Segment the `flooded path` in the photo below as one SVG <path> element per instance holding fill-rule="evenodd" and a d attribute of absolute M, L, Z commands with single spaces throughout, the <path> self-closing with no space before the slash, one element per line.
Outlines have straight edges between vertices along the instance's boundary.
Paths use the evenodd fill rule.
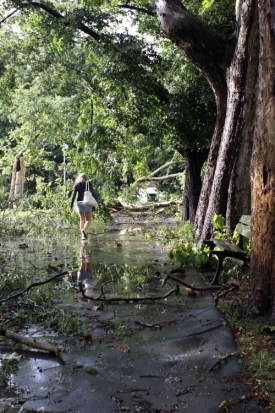
<path fill-rule="evenodd" d="M 147 413 L 168 412 L 211 413 L 222 412 L 221 406 L 224 401 L 232 413 L 259 412 L 259 408 L 252 399 L 242 397 L 251 391 L 246 384 L 237 384 L 229 378 L 242 370 L 239 360 L 234 354 L 236 350 L 231 331 L 216 308 L 210 294 L 206 292 L 195 297 L 189 296 L 181 285 L 179 293 L 160 300 L 154 299 L 144 302 L 142 298 L 163 296 L 176 286 L 169 282 L 161 289 L 161 281 L 175 266 L 170 263 L 166 252 L 156 244 L 148 243 L 136 226 L 111 225 L 93 226 L 87 242 L 81 242 L 79 235 L 59 234 L 50 240 L 38 239 L 11 240 L 13 245 L 7 266 L 16 264 L 18 268 L 37 273 L 41 281 L 49 275 L 49 267 L 63 269 L 68 268 L 70 273 L 58 281 L 58 287 L 64 291 L 63 299 L 58 304 L 61 314 L 70 314 L 70 319 L 81 323 L 85 333 L 82 337 L 65 334 L 61 337 L 38 326 L 29 326 L 27 333 L 37 340 L 62 345 L 64 350 L 59 357 L 40 351 L 20 347 L 12 343 L 1 341 L 0 352 L 1 359 L 0 412 L 50 412 L 83 413 L 140 412 Z M 189 283 L 202 284 L 200 274 L 191 269 L 187 269 L 183 279 Z M 15 352 L 23 357 L 14 365 L 3 362 L 3 355 Z M 92 299 L 103 295 L 107 298 L 114 297 L 113 301 L 106 303 Z M 141 299 L 138 301 L 115 301 L 119 297 Z M 218 358 L 231 355 L 226 361 L 217 362 Z M 26 251 L 17 247 L 23 243 L 27 244 Z"/>

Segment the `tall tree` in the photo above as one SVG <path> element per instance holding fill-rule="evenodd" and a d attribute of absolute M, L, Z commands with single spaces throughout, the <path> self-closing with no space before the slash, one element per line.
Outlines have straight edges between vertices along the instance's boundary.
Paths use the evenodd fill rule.
<path fill-rule="evenodd" d="M 204 238 L 210 235 L 213 213 L 226 213 L 228 226 L 231 230 L 241 214 L 250 212 L 250 203 L 252 203 L 252 243 L 251 274 L 253 293 L 250 298 L 250 306 L 258 314 L 270 314 L 270 320 L 275 321 L 275 258 L 273 252 L 275 241 L 274 219 L 275 209 L 274 183 L 275 179 L 274 150 L 275 133 L 274 122 L 274 44 L 275 39 L 274 26 L 275 4 L 269 1 L 243 0 L 238 3 L 236 32 L 234 37 L 226 42 L 201 21 L 187 11 L 179 0 L 170 1 L 154 0 L 160 24 L 167 35 L 183 52 L 204 75 L 214 91 L 217 108 L 217 120 L 215 132 L 213 137 L 196 220 L 197 235 Z M 252 184 L 252 198 L 249 192 Z"/>

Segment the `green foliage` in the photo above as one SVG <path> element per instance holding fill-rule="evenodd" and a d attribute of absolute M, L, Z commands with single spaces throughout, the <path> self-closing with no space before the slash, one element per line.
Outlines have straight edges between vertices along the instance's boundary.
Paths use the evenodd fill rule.
<path fill-rule="evenodd" d="M 23 329 L 27 323 L 41 324 L 46 328 L 52 329 L 60 334 L 68 335 L 73 334 L 83 335 L 88 327 L 87 322 L 76 317 L 74 311 L 68 307 L 62 308 L 60 301 L 64 294 L 64 286 L 58 282 L 51 282 L 32 288 L 26 293 L 21 295 L 20 304 L 16 309 L 16 318 L 10 317 L 10 313 L 14 313 L 14 300 L 3 301 L 1 305 L 1 315 L 8 320 L 7 327 L 12 327 L 14 323 L 21 325 Z M 35 281 L 25 274 L 19 274 L 15 272 L 6 273 L 2 271 L 2 275 L 0 278 L 0 300 L 4 300 L 11 296 L 21 293 L 26 287 Z"/>
<path fill-rule="evenodd" d="M 22 355 L 20 355 L 15 352 L 14 352 L 10 354 L 5 354 L 1 357 L 2 361 L 4 361 L 6 363 L 11 363 L 15 361 L 16 362 L 20 361 L 22 359 Z"/>
<path fill-rule="evenodd" d="M 248 253 L 249 255 L 251 252 L 251 240 L 245 237 L 243 237 L 243 244 L 242 246 L 244 251 Z M 237 245 L 238 245 L 240 238 L 240 234 L 235 230 L 233 234 L 233 239 Z"/>
<path fill-rule="evenodd" d="M 112 203 L 117 194 L 119 181 L 127 186 L 135 179 L 157 168 L 169 159 L 177 146 L 190 146 L 203 147 L 208 144 L 212 126 L 206 126 L 206 122 L 212 125 L 207 94 L 213 102 L 212 92 L 206 92 L 205 84 L 196 89 L 197 76 L 194 71 L 184 83 L 184 69 L 178 67 L 183 61 L 181 55 L 172 48 L 160 48 L 156 40 L 128 35 L 126 26 L 123 34 L 119 21 L 123 15 L 130 15 L 125 10 L 117 9 L 117 2 L 109 3 L 103 11 L 103 3 L 79 5 L 76 11 L 74 3 L 65 1 L 54 6 L 65 16 L 66 32 L 62 28 L 62 21 L 56 21 L 45 13 L 34 14 L 31 8 L 27 14 L 18 15 L 17 23 L 20 27 L 20 40 L 9 29 L 8 20 L 0 34 L 0 41 L 3 48 L 3 85 L 10 85 L 6 94 L 0 97 L 3 110 L 0 114 L 0 132 L 4 137 L 4 149 L 1 168 L 3 173 L 9 175 L 14 155 L 30 143 L 25 153 L 27 164 L 25 189 L 29 191 L 29 195 L 40 195 L 42 186 L 58 187 L 62 176 L 63 162 L 62 143 L 66 142 L 69 147 L 66 156 L 68 178 L 73 180 L 79 171 L 87 172 L 92 179 L 95 187 L 100 189 L 104 204 Z M 108 35 L 100 44 L 94 43 L 92 49 L 84 37 L 73 41 L 75 26 L 79 21 L 89 21 L 93 28 Z M 174 184 L 163 184 L 163 189 L 170 192 L 179 191 L 178 182 Z M 47 208 L 51 201 L 46 190 L 43 208 Z M 136 22 L 150 30 L 140 15 Z M 160 34 L 157 22 L 149 27 L 154 29 Z M 183 111 L 190 107 L 190 101 L 193 106 L 188 116 Z M 201 110 L 206 110 L 207 115 L 203 121 Z M 192 122 L 185 121 L 192 114 Z M 175 57 L 175 68 L 170 63 Z M 151 4 L 144 5 L 152 10 Z M 41 199 L 36 202 L 40 208 Z M 173 76 L 178 73 L 176 82 Z M 115 30 L 119 25 L 121 30 Z"/>
<path fill-rule="evenodd" d="M 132 335 L 133 331 L 133 329 L 129 326 L 124 324 L 123 325 L 121 321 L 117 320 L 111 320 L 109 324 L 109 328 L 112 332 L 114 336 L 117 340 L 122 340 Z"/>
<path fill-rule="evenodd" d="M 275 332 L 275 327 L 273 326 L 264 325 L 261 329 L 263 333 L 265 333 L 274 334 Z"/>
<path fill-rule="evenodd" d="M 213 2 L 214 1 L 207 0 L 203 0 L 203 6 L 205 9 L 209 9 L 211 6 Z"/>
<path fill-rule="evenodd" d="M 238 245 L 239 243 L 240 238 L 240 234 L 235 230 L 233 234 L 234 235 L 230 237 L 227 232 L 227 228 L 225 224 L 225 219 L 223 216 L 215 214 L 213 218 L 213 222 L 214 234 L 215 238 L 220 239 L 230 239 L 234 244 Z M 251 251 L 251 241 L 248 239 L 244 237 L 243 240 L 243 249 L 249 254 Z"/>
<path fill-rule="evenodd" d="M 175 260 L 179 264 L 183 266 L 194 265 L 198 268 L 204 268 L 210 265 L 209 255 L 209 251 L 202 242 L 196 242 L 195 237 L 191 240 L 184 237 L 177 245 L 176 247 L 169 252 L 169 256 L 171 260 Z"/>
<path fill-rule="evenodd" d="M 169 248 L 169 259 L 176 261 L 180 265 L 185 266 L 190 265 L 194 265 L 198 268 L 203 268 L 209 266 L 210 262 L 208 257 L 209 251 L 202 242 L 196 240 L 194 230 L 189 221 L 185 222 L 179 222 L 177 225 L 160 227 L 155 230 L 153 229 L 145 235 L 150 239 L 154 239 L 158 238 L 162 240 L 161 242 Z"/>
<path fill-rule="evenodd" d="M 225 224 L 225 219 L 223 216 L 215 214 L 213 218 L 214 237 L 218 239 L 228 239 L 227 228 Z"/>

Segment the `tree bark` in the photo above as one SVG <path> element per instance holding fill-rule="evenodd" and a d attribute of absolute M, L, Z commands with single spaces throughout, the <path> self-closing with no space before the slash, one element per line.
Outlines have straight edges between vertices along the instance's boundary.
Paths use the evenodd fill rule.
<path fill-rule="evenodd" d="M 249 203 L 247 199 L 250 195 L 250 179 L 248 169 L 245 171 L 241 169 L 241 165 L 249 167 L 251 153 L 249 151 L 251 139 L 251 134 L 243 135 L 243 129 L 245 124 L 244 120 L 247 115 L 244 111 L 247 100 L 246 91 L 246 87 L 250 70 L 250 63 L 249 46 L 251 39 L 255 38 L 255 34 L 252 30 L 253 24 L 255 17 L 255 0 L 248 0 L 243 3 L 241 17 L 240 28 L 234 54 L 229 67 L 226 72 L 227 90 L 227 101 L 226 114 L 214 177 L 211 187 L 210 197 L 207 199 L 202 191 L 200 202 L 208 206 L 204 216 L 199 215 L 201 210 L 198 210 L 198 218 L 196 221 L 196 235 L 204 240 L 211 236 L 212 224 L 214 214 L 219 214 L 227 217 L 226 224 L 231 231 L 239 218 L 243 214 L 248 213 Z M 232 198 L 233 189 L 239 186 L 248 194 L 245 199 L 239 198 Z M 204 180 L 204 186 L 210 184 Z"/>
<path fill-rule="evenodd" d="M 204 239 L 211 235 L 212 218 L 215 213 L 226 215 L 226 223 L 231 233 L 239 216 L 250 212 L 250 203 L 252 207 L 252 241 L 251 270 L 252 290 L 249 307 L 255 314 L 269 316 L 269 321 L 275 324 L 275 259 L 274 255 L 275 235 L 275 102 L 274 84 L 275 64 L 275 0 L 243 0 L 241 9 L 233 56 L 228 52 L 227 67 L 223 69 L 219 43 L 217 47 L 214 59 L 205 61 L 206 67 L 197 62 L 203 56 L 196 52 L 200 49 L 193 46 L 192 42 L 198 42 L 206 47 L 208 53 L 213 56 L 204 27 L 202 31 L 206 37 L 205 41 L 186 32 L 192 27 L 196 33 L 201 29 L 200 24 L 193 26 L 193 19 L 178 1 L 155 0 L 160 22 L 164 31 L 206 77 L 215 94 L 218 114 L 217 118 L 216 133 L 212 142 L 198 208 L 195 224 L 197 236 Z M 225 80 L 226 88 L 222 82 L 213 82 L 211 76 L 213 65 L 219 78 Z M 249 168 L 251 160 L 251 186 L 249 182 Z M 228 93 L 225 99 L 224 90 Z M 250 189 L 253 193 L 250 200 Z"/>
<path fill-rule="evenodd" d="M 255 12 L 255 0 L 245 0 L 242 5 L 236 38 L 226 43 L 214 33 L 203 23 L 186 10 L 179 0 L 154 0 L 161 27 L 167 35 L 206 78 L 215 95 L 217 110 L 217 116 L 216 125 L 212 140 L 195 220 L 196 237 L 204 239 L 210 238 L 212 230 L 212 223 L 214 214 L 220 214 L 226 217 L 226 224 L 231 232 L 236 222 L 243 213 L 250 213 L 250 185 L 248 172 L 250 163 L 251 133 L 244 135 L 245 117 L 244 109 L 248 108 L 250 102 L 246 101 L 246 95 L 247 77 L 250 72 L 249 46 L 254 35 L 252 29 Z M 235 188 L 240 188 L 245 197 L 236 197 Z M 246 169 L 241 169 L 244 164 Z"/>
<path fill-rule="evenodd" d="M 204 163 L 207 159 L 208 151 L 198 151 L 187 149 L 183 151 L 179 151 L 185 159 L 185 169 L 186 173 L 185 180 L 185 186 L 183 196 L 182 218 L 184 221 L 189 220 L 193 226 L 194 225 L 197 208 L 202 185 L 201 173 L 202 167 Z"/>
<path fill-rule="evenodd" d="M 47 343 L 44 343 L 38 342 L 30 338 L 10 331 L 5 329 L 1 326 L 0 327 L 0 334 L 1 336 L 5 336 L 6 338 L 11 339 L 24 345 L 43 350 L 50 352 L 58 356 L 62 350 L 62 348 L 51 345 Z"/>
<path fill-rule="evenodd" d="M 22 153 L 21 154 L 15 157 L 11 180 L 11 184 L 10 193 L 11 203 L 10 207 L 13 208 L 16 204 L 16 198 L 23 195 L 24 190 L 25 174 L 25 166 L 24 157 Z"/>
<path fill-rule="evenodd" d="M 275 155 L 275 101 L 274 86 L 275 64 L 275 2 L 268 0 L 262 0 L 258 2 L 259 14 L 259 66 L 256 125 L 253 142 L 253 152 L 251 173 L 252 181 L 252 242 L 251 269 L 250 273 L 252 284 L 252 293 L 250 297 L 250 310 L 260 315 L 264 314 L 270 316 L 270 322 L 275 323 L 275 258 L 274 254 L 275 238 Z"/>

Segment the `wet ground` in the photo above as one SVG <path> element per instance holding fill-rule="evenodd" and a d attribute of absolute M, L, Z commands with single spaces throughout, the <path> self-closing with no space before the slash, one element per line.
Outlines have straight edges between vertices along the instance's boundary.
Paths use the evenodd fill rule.
<path fill-rule="evenodd" d="M 81 242 L 78 235 L 65 235 L 53 240 L 36 239 L 19 241 L 28 243 L 28 253 L 19 250 L 14 247 L 13 253 L 18 265 L 34 265 L 41 270 L 54 260 L 64 268 L 72 268 L 71 279 L 63 280 L 74 289 L 73 299 L 64 296 L 64 301 L 60 303 L 60 310 L 66 311 L 68 306 L 89 325 L 89 334 L 82 339 L 67 337 L 63 342 L 64 350 L 58 357 L 41 351 L 32 350 L 1 342 L 0 356 L 15 352 L 24 356 L 13 370 L 7 371 L 0 387 L 0 412 L 62 412 L 66 413 L 157 412 L 202 412 L 209 413 L 228 412 L 237 413 L 262 411 L 252 396 L 250 386 L 235 378 L 241 377 L 242 366 L 238 357 L 232 332 L 215 306 L 211 295 L 207 292 L 194 296 L 189 296 L 181 284 L 179 294 L 172 294 L 166 299 L 156 299 L 175 288 L 175 282 L 168 283 L 161 289 L 161 280 L 176 267 L 169 262 L 166 251 L 160 248 L 157 244 L 147 243 L 136 226 L 111 225 L 102 227 L 93 227 L 87 242 Z M 201 274 L 191 269 L 186 269 L 186 274 L 176 274 L 188 283 L 203 284 Z M 58 338 L 34 326 L 29 331 L 39 341 L 57 342 Z M 92 298 L 101 296 L 103 282 L 105 299 L 115 299 L 106 303 Z M 121 297 L 134 299 L 129 302 L 115 300 Z M 151 297 L 151 301 L 143 302 L 143 297 Z"/>

